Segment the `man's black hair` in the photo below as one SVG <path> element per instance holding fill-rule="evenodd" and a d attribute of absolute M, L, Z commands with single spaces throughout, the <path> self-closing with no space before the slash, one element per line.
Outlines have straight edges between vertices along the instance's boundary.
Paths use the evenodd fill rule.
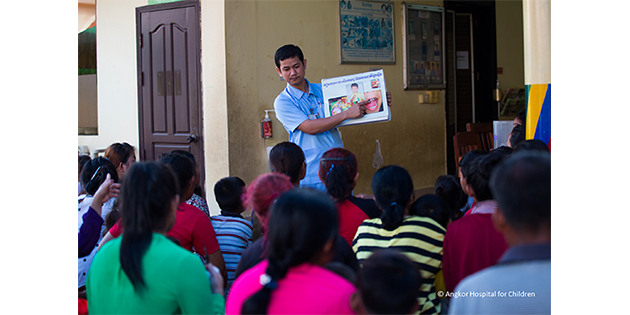
<path fill-rule="evenodd" d="M 280 62 L 283 60 L 294 57 L 298 57 L 298 58 L 303 64 L 304 60 L 304 57 L 302 52 L 300 48 L 299 47 L 292 44 L 288 44 L 279 48 L 276 52 L 274 57 L 276 66 L 280 69 Z"/>

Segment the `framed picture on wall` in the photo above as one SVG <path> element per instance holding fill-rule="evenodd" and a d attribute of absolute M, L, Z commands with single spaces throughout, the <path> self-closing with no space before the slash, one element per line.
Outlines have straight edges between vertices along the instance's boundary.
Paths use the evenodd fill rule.
<path fill-rule="evenodd" d="M 392 1 L 369 1 L 347 0 L 339 0 L 339 23 L 340 64 L 395 64 L 394 17 L 393 13 L 394 5 Z"/>
<path fill-rule="evenodd" d="M 403 16 L 402 21 L 403 33 L 403 71 L 404 89 L 437 89 L 446 87 L 446 78 L 444 72 L 444 43 L 445 39 L 444 28 L 444 8 L 403 3 Z"/>

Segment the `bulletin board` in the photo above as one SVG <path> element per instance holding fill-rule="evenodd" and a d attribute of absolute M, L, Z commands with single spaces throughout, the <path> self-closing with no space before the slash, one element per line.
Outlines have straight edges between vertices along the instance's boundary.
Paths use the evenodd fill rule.
<path fill-rule="evenodd" d="M 402 3 L 403 16 L 402 20 L 403 38 L 403 65 L 404 89 L 433 89 L 446 88 L 446 79 L 444 68 L 445 64 L 444 49 L 445 36 L 444 31 L 444 8 L 438 7 L 409 4 Z"/>
<path fill-rule="evenodd" d="M 395 5 L 390 1 L 370 1 L 348 0 L 339 0 L 340 50 L 340 64 L 395 64 L 394 17 L 393 9 Z"/>

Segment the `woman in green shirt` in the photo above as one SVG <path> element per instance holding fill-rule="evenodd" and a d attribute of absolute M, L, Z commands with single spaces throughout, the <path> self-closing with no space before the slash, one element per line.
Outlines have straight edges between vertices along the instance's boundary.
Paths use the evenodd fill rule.
<path fill-rule="evenodd" d="M 88 273 L 86 284 L 89 314 L 224 314 L 225 301 L 223 297 L 223 280 L 219 272 L 210 264 L 204 266 L 199 258 L 167 238 L 166 234 L 174 224 L 179 200 L 179 186 L 173 172 L 165 165 L 158 162 L 145 162 L 134 164 L 124 178 L 119 197 L 119 206 L 123 216 L 122 221 L 125 231 L 123 235 L 105 245 L 97 254 Z"/>

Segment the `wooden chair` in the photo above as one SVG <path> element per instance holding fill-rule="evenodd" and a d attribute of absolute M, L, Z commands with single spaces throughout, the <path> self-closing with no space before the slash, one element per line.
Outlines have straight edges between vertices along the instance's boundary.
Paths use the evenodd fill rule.
<path fill-rule="evenodd" d="M 490 152 L 494 147 L 493 123 L 467 123 L 466 128 L 468 132 L 475 132 L 479 133 L 482 145 L 482 150 Z"/>
<path fill-rule="evenodd" d="M 464 155 L 469 152 L 475 150 L 483 150 L 483 146 L 481 140 L 479 132 L 460 132 L 453 136 L 454 151 L 458 174 L 460 169 L 459 167 L 459 163 Z"/>

